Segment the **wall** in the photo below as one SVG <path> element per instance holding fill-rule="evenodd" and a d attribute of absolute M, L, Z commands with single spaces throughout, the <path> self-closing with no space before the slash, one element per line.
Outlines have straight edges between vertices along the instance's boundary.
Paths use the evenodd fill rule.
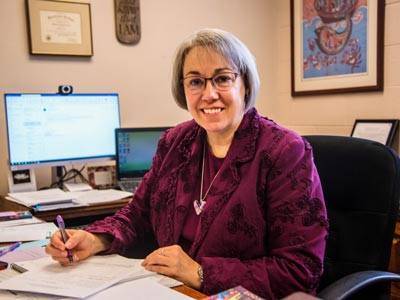
<path fill-rule="evenodd" d="M 61 57 L 42 57 L 29 55 L 27 40 L 24 0 L 1 0 L 0 5 L 0 31 L 2 38 L 0 50 L 0 92 L 54 92 L 59 84 L 72 84 L 77 92 L 105 92 L 114 91 L 120 93 L 122 126 L 173 125 L 190 117 L 185 111 L 177 109 L 170 94 L 169 86 L 172 56 L 178 43 L 191 32 L 202 27 L 218 27 L 234 32 L 248 45 L 257 58 L 262 84 L 257 106 L 262 113 L 302 134 L 328 134 L 349 135 L 355 118 L 400 118 L 400 32 L 395 24 L 400 17 L 400 0 L 386 0 L 385 35 L 384 92 L 361 93 L 292 98 L 290 94 L 290 0 L 271 1 L 263 0 L 205 0 L 201 2 L 190 0 L 177 0 L 165 1 L 149 0 L 141 1 L 142 39 L 137 46 L 122 45 L 116 39 L 114 32 L 113 0 L 91 1 L 94 51 L 92 59 Z M 3 104 L 0 107 L 0 195 L 7 192 L 6 172 L 7 168 L 6 135 Z M 40 168 L 38 172 L 39 186 L 48 184 L 49 168 Z"/>
<path fill-rule="evenodd" d="M 0 35 L 2 39 L 0 50 L 0 99 L 5 92 L 56 92 L 58 84 L 72 84 L 76 92 L 115 92 L 120 93 L 122 126 L 152 126 L 173 125 L 190 117 L 187 112 L 178 109 L 173 100 L 170 91 L 171 62 L 174 51 L 183 38 L 195 30 L 205 27 L 217 27 L 233 32 L 246 43 L 253 52 L 257 59 L 263 84 L 260 93 L 260 102 L 272 97 L 272 76 L 273 44 L 269 42 L 273 37 L 275 1 L 267 0 L 205 0 L 200 2 L 192 0 L 144 0 L 140 1 L 141 11 L 142 39 L 138 45 L 130 46 L 120 44 L 115 37 L 113 0 L 101 0 L 91 1 L 94 55 L 92 58 L 36 56 L 29 55 L 24 0 L 0 0 Z M 4 105 L 0 105 L 0 195 L 4 195 L 8 192 L 7 181 L 7 153 Z M 49 168 L 38 168 L 36 172 L 39 186 L 49 185 Z"/>
<path fill-rule="evenodd" d="M 277 28 L 274 41 L 276 51 L 272 54 L 276 57 L 272 66 L 274 72 L 273 85 L 277 89 L 273 91 L 274 97 L 263 103 L 262 110 L 268 112 L 269 116 L 302 134 L 328 134 L 349 135 L 355 119 L 382 118 L 400 118 L 400 32 L 395 24 L 400 18 L 400 0 L 386 0 L 385 16 L 384 55 L 384 92 L 356 93 L 324 96 L 300 97 L 292 98 L 290 91 L 290 4 L 289 0 L 275 2 Z"/>

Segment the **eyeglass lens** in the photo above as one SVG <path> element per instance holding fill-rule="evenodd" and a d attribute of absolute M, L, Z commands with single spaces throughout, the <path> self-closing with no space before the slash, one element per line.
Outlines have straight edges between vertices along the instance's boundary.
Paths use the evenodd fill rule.
<path fill-rule="evenodd" d="M 217 89 L 222 91 L 230 89 L 233 85 L 238 75 L 237 73 L 221 73 L 209 78 L 201 76 L 189 76 L 183 79 L 184 86 L 193 93 L 201 92 L 205 88 L 207 80 L 210 80 L 213 86 Z"/>

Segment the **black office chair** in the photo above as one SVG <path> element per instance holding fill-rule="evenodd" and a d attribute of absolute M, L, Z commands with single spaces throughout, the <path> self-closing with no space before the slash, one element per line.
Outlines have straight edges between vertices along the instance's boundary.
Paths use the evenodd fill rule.
<path fill-rule="evenodd" d="M 398 214 L 400 189 L 400 166 L 398 156 L 389 148 L 379 143 L 367 140 L 348 137 L 332 136 L 303 136 L 313 147 L 315 163 L 320 176 L 325 198 L 330 226 L 324 264 L 324 273 L 319 288 L 318 297 L 325 299 L 389 299 L 390 291 L 390 280 L 400 281 L 400 275 L 387 272 L 390 258 L 393 235 Z"/>

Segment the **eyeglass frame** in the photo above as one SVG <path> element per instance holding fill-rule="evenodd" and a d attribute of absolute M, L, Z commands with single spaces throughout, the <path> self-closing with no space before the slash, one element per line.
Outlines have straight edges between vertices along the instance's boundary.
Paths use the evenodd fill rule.
<path fill-rule="evenodd" d="M 190 75 L 182 78 L 181 81 L 181 82 L 185 89 L 184 80 L 192 77 L 195 78 L 200 78 L 204 80 L 204 84 L 203 88 L 198 91 L 200 92 L 204 91 L 207 85 L 207 81 L 210 81 L 213 87 L 214 88 L 219 91 L 228 91 L 233 85 L 224 89 L 219 88 L 215 82 L 214 81 L 215 77 L 217 77 L 226 74 L 233 74 L 234 78 L 232 83 L 235 83 L 237 78 L 240 76 L 241 76 L 241 74 L 236 72 L 222 72 L 215 75 L 211 77 L 206 77 L 199 75 Z M 191 91 L 190 88 L 186 88 L 190 91 Z"/>

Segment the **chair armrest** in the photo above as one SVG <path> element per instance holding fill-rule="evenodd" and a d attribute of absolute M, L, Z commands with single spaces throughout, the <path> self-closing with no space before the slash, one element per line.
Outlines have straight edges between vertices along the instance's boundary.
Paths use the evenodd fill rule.
<path fill-rule="evenodd" d="M 337 300 L 341 300 L 345 299 L 356 292 L 366 287 L 378 282 L 393 281 L 400 281 L 400 275 L 394 273 L 382 271 L 364 271 L 351 274 L 344 277 L 331 284 L 318 293 L 318 297 L 327 300 L 333 299 Z"/>

